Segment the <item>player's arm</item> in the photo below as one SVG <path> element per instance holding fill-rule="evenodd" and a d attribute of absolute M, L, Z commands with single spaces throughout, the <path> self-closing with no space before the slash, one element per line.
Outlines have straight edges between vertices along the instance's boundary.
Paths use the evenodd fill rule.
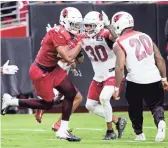
<path fill-rule="evenodd" d="M 155 43 L 153 43 L 154 51 L 154 56 L 156 63 L 157 66 L 160 72 L 160 74 L 162 78 L 162 82 L 163 88 L 164 90 L 168 90 L 168 84 L 166 74 L 166 66 L 165 61 L 160 53 L 159 49 L 158 48 Z"/>
<path fill-rule="evenodd" d="M 118 90 L 120 86 L 120 85 L 122 81 L 124 72 L 125 60 L 126 56 L 125 58 L 125 54 L 124 52 L 118 44 L 119 43 L 115 42 L 113 48 L 114 51 L 116 56 L 116 60 L 115 71 L 116 87 Z"/>
<path fill-rule="evenodd" d="M 58 28 L 55 28 L 49 31 L 48 33 L 53 43 L 56 48 L 56 50 L 61 57 L 68 62 L 70 62 L 77 56 L 81 49 L 81 47 L 82 41 L 74 42 L 75 41 L 71 40 L 71 36 L 70 35 L 67 31 L 63 30 L 61 31 L 59 30 L 60 28 L 56 26 Z"/>
<path fill-rule="evenodd" d="M 154 53 L 154 59 L 155 57 L 156 64 L 160 72 L 162 78 L 166 78 L 166 66 L 165 61 L 160 52 L 158 48 L 155 43 L 153 43 Z"/>
<path fill-rule="evenodd" d="M 104 25 L 107 30 L 108 28 L 109 34 L 108 36 L 111 41 L 115 42 L 115 41 L 117 37 L 118 36 L 114 35 L 114 32 L 113 34 L 112 29 L 110 23 L 110 19 L 109 21 L 108 17 L 104 11 L 102 11 L 103 19 Z"/>
<path fill-rule="evenodd" d="M 76 46 L 74 48 L 70 49 L 68 45 L 64 46 L 58 46 L 56 49 L 59 55 L 65 60 L 69 62 L 71 62 L 75 57 L 76 59 L 76 57 L 80 51 L 81 49 L 81 42 L 78 42 Z"/>

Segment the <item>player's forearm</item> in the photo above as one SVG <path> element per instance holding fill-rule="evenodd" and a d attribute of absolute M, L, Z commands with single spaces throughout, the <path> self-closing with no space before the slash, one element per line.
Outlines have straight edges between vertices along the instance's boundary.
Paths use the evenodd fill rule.
<path fill-rule="evenodd" d="M 105 27 L 109 30 L 109 33 L 110 31 L 109 38 L 110 40 L 114 42 L 115 42 L 115 41 L 117 37 L 113 35 L 115 34 L 113 33 L 110 25 Z"/>
<path fill-rule="evenodd" d="M 160 60 L 156 63 L 160 73 L 161 77 L 164 78 L 166 77 L 166 66 L 165 61 L 166 60 L 162 59 Z"/>
<path fill-rule="evenodd" d="M 116 87 L 118 87 L 119 88 L 123 78 L 124 68 L 121 67 L 116 65 L 115 68 L 115 75 L 116 83 Z"/>
<path fill-rule="evenodd" d="M 108 26 L 104 27 L 108 29 L 111 34 L 112 34 L 111 27 L 109 24 Z"/>
<path fill-rule="evenodd" d="M 69 50 L 67 54 L 67 58 L 64 60 L 68 60 L 66 61 L 70 62 L 74 59 L 75 59 L 78 54 L 79 53 L 81 49 L 81 45 L 79 44 L 77 44 L 73 49 Z"/>

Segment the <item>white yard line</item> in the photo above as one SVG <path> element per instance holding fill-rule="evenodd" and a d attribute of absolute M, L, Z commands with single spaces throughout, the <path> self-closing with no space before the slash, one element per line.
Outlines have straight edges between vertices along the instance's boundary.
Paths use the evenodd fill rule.
<path fill-rule="evenodd" d="M 100 128 L 74 128 L 77 130 L 86 130 L 99 131 L 104 130 Z"/>
<path fill-rule="evenodd" d="M 3 129 L 3 128 L 0 130 L 7 130 L 5 131 L 16 130 L 20 131 L 35 132 L 43 132 L 48 131 L 50 130 L 40 129 L 36 129 L 22 128 L 15 128 Z M 75 128 L 73 129 L 80 130 L 84 130 L 89 131 L 87 130 L 92 131 L 101 131 L 106 129 L 100 128 L 83 128 L 77 127 L 79 128 Z M 156 129 L 156 127 L 152 127 L 148 126 L 150 127 L 142 127 L 145 129 Z M 168 128 L 165 129 L 168 130 Z"/>
<path fill-rule="evenodd" d="M 35 132 L 43 132 L 47 130 L 39 129 L 26 129 L 22 128 L 24 129 L 17 128 L 19 129 L 14 129 L 10 128 L 12 129 L 0 129 L 3 130 L 9 131 L 13 130 L 22 131 Z"/>

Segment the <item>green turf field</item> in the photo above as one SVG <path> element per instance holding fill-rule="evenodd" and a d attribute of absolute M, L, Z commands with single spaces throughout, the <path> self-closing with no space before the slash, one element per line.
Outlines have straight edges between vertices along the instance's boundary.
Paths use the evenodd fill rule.
<path fill-rule="evenodd" d="M 73 133 L 82 138 L 82 141 L 78 143 L 71 143 L 67 141 L 55 139 L 55 132 L 51 131 L 51 127 L 60 114 L 45 114 L 43 118 L 43 122 L 41 124 L 37 123 L 33 115 L 9 115 L 1 116 L 2 129 L 1 142 L 2 148 L 60 148 L 113 148 L 111 147 L 118 148 L 168 148 L 168 127 L 167 130 L 167 135 L 165 141 L 161 143 L 155 143 L 154 140 L 157 131 L 156 130 L 150 112 L 144 112 L 144 132 L 148 141 L 142 142 L 134 142 L 134 134 L 131 125 L 130 120 L 129 120 L 126 128 L 125 133 L 123 138 L 119 140 L 115 140 L 105 141 L 101 140 L 104 135 L 106 130 L 104 120 L 96 115 L 86 113 L 82 114 L 74 114 L 71 118 L 70 127 L 73 128 Z M 127 112 L 121 113 L 116 113 L 115 111 L 115 115 L 123 116 L 128 118 Z M 168 120 L 168 111 L 165 115 L 167 122 Z"/>

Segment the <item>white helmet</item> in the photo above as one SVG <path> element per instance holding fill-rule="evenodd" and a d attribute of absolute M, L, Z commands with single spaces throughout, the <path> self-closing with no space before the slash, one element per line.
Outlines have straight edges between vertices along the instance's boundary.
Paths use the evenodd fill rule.
<path fill-rule="evenodd" d="M 101 13 L 94 11 L 90 11 L 92 12 L 87 13 L 84 18 L 84 27 L 85 31 L 89 37 L 93 37 L 94 36 L 100 32 L 100 30 L 104 28 L 103 18 Z M 92 29 L 88 30 L 86 26 L 88 25 L 92 25 Z"/>
<path fill-rule="evenodd" d="M 81 25 L 83 21 L 82 15 L 79 10 L 73 7 L 66 7 L 68 8 L 64 8 L 61 12 L 60 17 L 60 21 L 59 21 L 62 26 L 64 26 L 65 29 L 73 34 L 75 34 L 79 33 L 80 29 L 81 29 Z"/>
<path fill-rule="evenodd" d="M 116 36 L 120 36 L 123 30 L 127 28 L 133 28 L 134 26 L 134 20 L 131 14 L 130 14 L 126 12 L 120 11 L 122 12 L 118 12 L 114 14 L 111 20 L 112 31 Z"/>

